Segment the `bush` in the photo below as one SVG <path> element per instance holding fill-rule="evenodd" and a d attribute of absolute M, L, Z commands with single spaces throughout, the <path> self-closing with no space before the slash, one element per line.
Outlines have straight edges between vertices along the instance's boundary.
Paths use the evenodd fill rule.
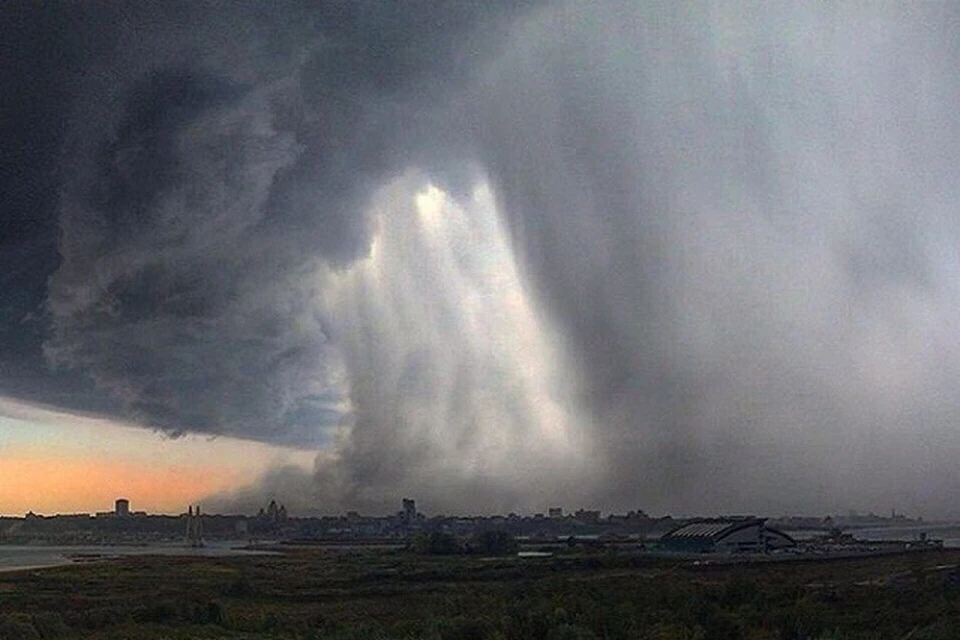
<path fill-rule="evenodd" d="M 761 590 L 756 583 L 742 576 L 736 575 L 726 583 L 723 589 L 720 600 L 723 605 L 730 608 L 734 608 L 748 604 L 752 604 L 761 595 Z"/>
<path fill-rule="evenodd" d="M 422 534 L 417 537 L 414 542 L 414 550 L 421 554 L 434 555 L 451 555 L 461 553 L 462 549 L 457 540 L 452 534 L 438 531 L 434 531 L 427 534 Z"/>
<path fill-rule="evenodd" d="M 935 623 L 916 632 L 910 636 L 918 640 L 940 640 L 955 639 L 960 637 L 960 620 L 946 618 L 940 620 Z"/>
<path fill-rule="evenodd" d="M 102 607 L 100 608 L 90 609 L 83 611 L 80 617 L 81 624 L 87 628 L 92 630 L 103 629 L 112 626 L 122 624 L 129 621 L 129 613 L 124 609 L 120 609 L 108 607 Z"/>
<path fill-rule="evenodd" d="M 590 630 L 581 626 L 569 624 L 562 624 L 551 629 L 547 635 L 547 640 L 597 640 L 598 636 Z"/>
<path fill-rule="evenodd" d="M 33 617 L 33 625 L 44 640 L 62 637 L 69 633 L 69 628 L 59 614 L 53 612 L 37 613 Z"/>
<path fill-rule="evenodd" d="M 195 603 L 190 609 L 187 616 L 188 621 L 195 624 L 212 624 L 219 625 L 223 623 L 224 619 L 223 611 L 219 603 L 212 601 L 204 603 Z"/>
<path fill-rule="evenodd" d="M 0 640 L 39 640 L 41 637 L 31 621 L 30 617 L 25 614 L 14 613 L 0 618 Z"/>
<path fill-rule="evenodd" d="M 507 531 L 490 530 L 483 532 L 476 537 L 473 542 L 473 548 L 479 553 L 490 556 L 494 556 L 513 555 L 517 553 L 519 545 L 514 536 Z"/>
<path fill-rule="evenodd" d="M 487 621 L 461 616 L 455 617 L 445 617 L 435 618 L 430 621 L 423 636 L 424 640 L 486 640 L 493 632 L 492 625 Z"/>
<path fill-rule="evenodd" d="M 359 626 L 345 627 L 331 633 L 316 636 L 317 640 L 386 640 L 388 637 L 380 626 L 373 624 L 364 624 Z"/>
<path fill-rule="evenodd" d="M 133 618 L 136 623 L 166 623 L 176 617 L 176 611 L 174 606 L 168 602 L 159 602 L 140 608 L 133 613 Z"/>
<path fill-rule="evenodd" d="M 255 593 L 252 585 L 246 572 L 243 572 L 225 589 L 224 594 L 231 597 L 240 598 L 250 597 Z"/>

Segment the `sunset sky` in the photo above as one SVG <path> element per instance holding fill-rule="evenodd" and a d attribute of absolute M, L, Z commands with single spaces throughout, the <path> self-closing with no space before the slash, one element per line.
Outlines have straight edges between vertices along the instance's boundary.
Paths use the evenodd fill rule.
<path fill-rule="evenodd" d="M 275 497 L 293 513 L 394 512 L 401 497 L 415 497 L 424 512 L 541 512 L 551 505 L 680 514 L 897 512 L 928 517 L 960 517 L 960 105 L 960 2 L 685 2 L 620 0 L 223 2 L 10 2 L 0 3 L 0 40 L 8 50 L 0 74 L 0 513 L 105 510 L 121 495 L 139 509 L 179 513 L 192 501 L 220 511 L 253 511 Z"/>
<path fill-rule="evenodd" d="M 111 511 L 116 498 L 129 498 L 133 510 L 155 513 L 179 514 L 206 497 L 252 483 L 272 465 L 297 465 L 308 471 L 313 461 L 313 454 L 228 437 L 190 436 L 174 439 L 147 429 L 113 423 L 106 420 L 65 414 L 8 401 L 0 403 L 0 468 L 4 472 L 0 486 L 0 514 L 21 516 L 30 511 L 41 514 Z"/>

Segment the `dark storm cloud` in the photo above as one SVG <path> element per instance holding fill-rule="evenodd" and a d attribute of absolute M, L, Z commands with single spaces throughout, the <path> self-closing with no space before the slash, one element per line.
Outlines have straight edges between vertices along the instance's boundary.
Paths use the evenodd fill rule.
<path fill-rule="evenodd" d="M 3 7 L 19 61 L 1 72 L 15 99 L 3 159 L 19 170 L 4 201 L 2 393 L 70 408 L 95 409 L 174 432 L 196 431 L 326 447 L 311 475 L 282 468 L 236 498 L 248 505 L 266 493 L 298 494 L 323 507 L 386 508 L 402 490 L 441 508 L 523 509 L 562 499 L 618 508 L 769 511 L 899 507 L 949 512 L 943 494 L 960 486 L 951 461 L 960 446 L 954 431 L 960 260 L 957 256 L 958 147 L 956 10 L 945 5 L 799 6 L 741 3 L 709 6 L 609 1 L 598 3 L 333 2 L 311 5 L 185 3 Z"/>
<path fill-rule="evenodd" d="M 411 163 L 418 152 L 411 135 L 424 127 L 432 103 L 446 93 L 475 52 L 469 47 L 473 32 L 495 25 L 499 10 L 492 5 L 474 9 L 454 3 L 335 2 L 267 10 L 257 3 L 218 4 L 62 5 L 56 10 L 7 4 L 17 62 L 4 85 L 16 90 L 10 164 L 28 175 L 10 181 L 19 196 L 7 201 L 4 263 L 23 270 L 5 275 L 6 392 L 76 408 L 98 408 L 176 433 L 192 430 L 315 446 L 341 417 L 348 388 L 313 307 L 323 270 L 343 268 L 369 252 L 372 229 L 363 205 L 373 188 Z"/>
<path fill-rule="evenodd" d="M 38 319 L 42 311 L 47 277 L 57 266 L 56 174 L 49 170 L 56 162 L 64 129 L 62 105 L 68 98 L 68 81 L 74 69 L 69 56 L 76 51 L 76 44 L 69 34 L 70 24 L 48 6 L 9 3 L 3 7 L 4 20 L 0 20 L 0 36 L 8 53 L 0 71 L 0 85 L 3 89 L 0 105 L 0 180 L 3 195 L 0 200 L 0 342 L 3 346 L 0 373 L 6 391 L 37 399 L 55 398 L 52 402 L 61 402 L 85 386 L 67 377 L 52 380 L 39 354 L 44 337 L 44 324 Z"/>

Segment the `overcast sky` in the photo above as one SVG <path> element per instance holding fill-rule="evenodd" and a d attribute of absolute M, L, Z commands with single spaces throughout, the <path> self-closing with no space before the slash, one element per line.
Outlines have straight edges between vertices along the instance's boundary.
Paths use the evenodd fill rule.
<path fill-rule="evenodd" d="M 960 151 L 960 7 L 954 3 L 870 3 L 496 2 L 343 0 L 326 2 L 3 3 L 0 37 L 12 54 L 0 69 L 0 406 L 43 407 L 18 428 L 42 434 L 49 416 L 84 416 L 84 434 L 99 429 L 106 449 L 122 424 L 152 429 L 166 456 L 189 434 L 263 444 L 242 450 L 262 475 L 204 489 L 216 509 L 254 509 L 274 496 L 300 512 L 393 511 L 401 496 L 415 496 L 429 512 L 543 511 L 548 505 L 678 513 L 900 511 L 932 517 L 960 516 L 954 497 L 960 488 Z M 0 440 L 0 465 L 24 454 L 18 439 Z M 310 455 L 312 469 L 271 454 L 281 449 Z"/>

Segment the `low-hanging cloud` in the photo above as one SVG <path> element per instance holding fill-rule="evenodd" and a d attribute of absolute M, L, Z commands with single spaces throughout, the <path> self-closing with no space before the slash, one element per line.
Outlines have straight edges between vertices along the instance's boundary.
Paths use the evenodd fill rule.
<path fill-rule="evenodd" d="M 196 430 L 324 449 L 312 474 L 283 469 L 220 503 L 248 506 L 265 495 L 298 496 L 297 509 L 388 508 L 402 492 L 443 510 L 543 508 L 547 501 L 675 511 L 774 511 L 893 507 L 952 514 L 944 495 L 960 482 L 951 462 L 960 443 L 954 433 L 958 270 L 956 48 L 947 26 L 959 16 L 946 6 L 782 7 L 741 2 L 711 7 L 608 1 L 597 3 L 338 3 L 263 11 L 249 3 L 225 15 L 212 4 L 91 10 L 95 19 L 63 29 L 100 45 L 83 50 L 73 86 L 60 155 L 57 263 L 29 321 L 50 367 L 48 402 L 101 409 L 173 433 Z M 78 377 L 94 385 L 56 396 Z"/>

